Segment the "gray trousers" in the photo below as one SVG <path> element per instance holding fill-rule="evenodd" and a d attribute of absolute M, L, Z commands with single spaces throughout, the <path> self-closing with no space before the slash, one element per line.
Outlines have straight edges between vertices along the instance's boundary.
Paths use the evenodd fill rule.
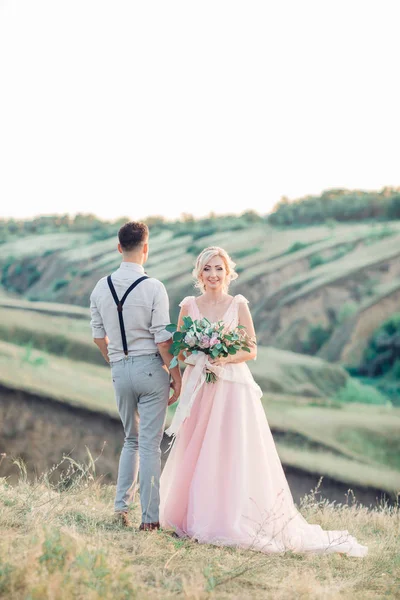
<path fill-rule="evenodd" d="M 124 428 L 125 438 L 120 458 L 115 503 L 115 511 L 126 511 L 135 498 L 140 460 L 139 484 L 142 513 L 142 523 L 159 522 L 159 483 L 161 471 L 161 445 L 169 396 L 169 375 L 163 366 L 163 361 L 159 353 L 149 355 L 131 356 L 111 363 L 112 377 L 118 411 Z"/>

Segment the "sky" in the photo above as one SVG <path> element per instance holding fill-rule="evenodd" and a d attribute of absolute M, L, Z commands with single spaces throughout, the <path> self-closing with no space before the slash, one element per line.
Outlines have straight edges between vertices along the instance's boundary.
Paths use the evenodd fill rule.
<path fill-rule="evenodd" d="M 136 220 L 157 214 L 173 219 L 185 212 L 201 217 L 210 213 L 239 213 L 251 208 L 265 215 L 283 195 L 291 199 L 337 187 L 371 189 L 400 185 L 400 93 L 398 28 L 400 12 L 399 0 L 240 0 L 145 0 L 0 0 L 0 217 L 24 218 L 42 214 L 86 212 L 110 219 L 126 216 Z"/>

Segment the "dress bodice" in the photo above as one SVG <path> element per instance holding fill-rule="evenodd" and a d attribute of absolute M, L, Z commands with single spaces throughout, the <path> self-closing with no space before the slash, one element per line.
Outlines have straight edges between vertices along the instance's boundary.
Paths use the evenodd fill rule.
<path fill-rule="evenodd" d="M 223 321 L 227 330 L 235 328 L 239 323 L 239 304 L 248 304 L 248 300 L 243 295 L 239 294 L 234 296 L 231 302 L 221 320 Z M 203 317 L 195 300 L 195 296 L 186 296 L 179 305 L 181 307 L 187 307 L 188 315 L 193 319 L 202 319 Z"/>

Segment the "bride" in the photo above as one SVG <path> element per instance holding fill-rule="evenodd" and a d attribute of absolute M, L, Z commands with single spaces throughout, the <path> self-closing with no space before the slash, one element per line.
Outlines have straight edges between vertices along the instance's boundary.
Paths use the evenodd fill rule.
<path fill-rule="evenodd" d="M 252 344 L 250 353 L 242 350 L 232 356 L 206 361 L 203 353 L 193 354 L 186 359 L 187 367 L 184 373 L 181 400 L 167 434 L 176 436 L 162 475 L 160 485 L 160 523 L 165 528 L 173 528 L 179 536 L 188 536 L 204 543 L 245 547 L 267 553 L 287 551 L 328 553 L 337 552 L 359 557 L 367 555 L 367 547 L 362 545 L 347 531 L 325 531 L 319 525 L 309 524 L 296 509 L 261 402 L 262 391 L 254 380 L 245 361 L 256 359 L 256 345 Z M 230 282 L 237 277 L 235 265 L 224 249 L 209 246 L 198 256 L 193 274 L 202 293 L 199 297 L 187 296 L 180 304 L 178 328 L 182 325 L 184 316 L 189 315 L 193 320 L 205 317 L 212 322 L 223 320 L 226 332 L 239 324 L 245 327 L 249 336 L 255 341 L 254 327 L 246 298 L 241 295 L 232 296 L 227 293 Z M 205 383 L 205 368 L 218 375 L 217 383 Z"/>

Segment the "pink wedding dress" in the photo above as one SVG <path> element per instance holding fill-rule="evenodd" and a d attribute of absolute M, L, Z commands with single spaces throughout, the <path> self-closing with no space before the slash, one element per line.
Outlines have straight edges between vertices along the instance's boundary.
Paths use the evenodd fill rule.
<path fill-rule="evenodd" d="M 187 366 L 183 378 L 182 395 L 186 385 L 195 391 L 189 416 L 181 424 L 161 477 L 160 488 L 160 523 L 165 528 L 173 528 L 179 536 L 188 536 L 202 543 L 243 547 L 268 553 L 285 551 L 327 553 L 338 552 L 357 557 L 365 556 L 368 550 L 346 531 L 325 531 L 318 525 L 308 523 L 296 509 L 261 402 L 262 391 L 254 380 L 246 363 L 229 364 L 218 369 L 219 376 L 217 383 L 204 383 L 204 353 L 201 358 L 203 370 L 202 379 L 191 383 L 196 366 Z M 238 304 L 247 301 L 242 295 L 236 295 L 223 318 L 227 330 L 238 325 Z M 202 319 L 194 296 L 184 298 L 180 305 L 188 308 L 189 315 L 194 319 Z"/>

